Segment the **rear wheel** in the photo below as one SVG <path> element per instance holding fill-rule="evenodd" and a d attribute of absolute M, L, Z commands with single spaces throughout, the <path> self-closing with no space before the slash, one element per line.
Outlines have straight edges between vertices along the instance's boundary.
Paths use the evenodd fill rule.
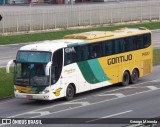
<path fill-rule="evenodd" d="M 73 86 L 74 85 L 69 85 L 67 88 L 66 93 L 66 97 L 65 98 L 67 101 L 72 100 L 75 94 L 75 90 Z"/>
<path fill-rule="evenodd" d="M 133 84 L 137 83 L 139 76 L 138 70 L 136 69 L 135 68 L 132 72 L 132 73 L 131 77 L 130 82 Z"/>
<path fill-rule="evenodd" d="M 123 75 L 122 82 L 121 84 L 124 86 L 127 86 L 129 84 L 130 78 L 129 72 L 125 71 Z"/>

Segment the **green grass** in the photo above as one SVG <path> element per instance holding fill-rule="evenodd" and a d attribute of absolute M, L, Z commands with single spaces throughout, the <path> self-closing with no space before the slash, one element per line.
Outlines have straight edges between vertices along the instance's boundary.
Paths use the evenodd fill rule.
<path fill-rule="evenodd" d="M 75 33 L 91 31 L 95 30 L 102 31 L 111 31 L 116 29 L 125 27 L 132 28 L 145 27 L 151 30 L 156 29 L 160 29 L 160 22 L 154 22 L 152 23 L 146 23 L 134 24 L 122 25 L 112 26 L 104 27 L 100 27 L 84 29 L 71 30 L 67 30 L 52 32 L 39 33 L 25 34 L 9 36 L 0 36 L 0 45 L 11 44 L 23 43 L 39 41 L 47 40 L 51 40 L 60 39 L 64 37 L 66 35 Z"/>
<path fill-rule="evenodd" d="M 153 50 L 153 65 L 159 65 L 160 63 L 160 49 L 157 49 Z"/>
<path fill-rule="evenodd" d="M 6 72 L 5 68 L 0 68 L 0 99 L 8 97 L 12 97 L 13 95 L 13 87 L 14 89 L 13 84 L 13 73 L 9 74 L 6 74 Z"/>

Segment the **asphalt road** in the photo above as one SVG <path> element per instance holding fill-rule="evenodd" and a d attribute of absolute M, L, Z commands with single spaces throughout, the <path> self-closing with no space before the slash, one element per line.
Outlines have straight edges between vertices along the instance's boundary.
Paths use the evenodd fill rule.
<path fill-rule="evenodd" d="M 104 118 L 152 118 L 160 116 L 160 85 L 160 81 L 159 77 L 160 71 L 160 66 L 154 66 L 153 73 L 143 78 L 141 78 L 137 84 L 128 86 L 126 87 L 122 87 L 118 85 L 106 87 L 77 95 L 73 101 L 64 101 L 63 99 L 59 99 L 47 102 L 45 101 L 40 101 L 21 99 L 17 99 L 13 98 L 8 100 L 0 101 L 0 119 L 5 117 L 9 118 L 89 118 L 87 119 L 83 119 L 83 124 L 72 125 L 70 124 L 53 124 L 55 125 L 49 124 L 45 126 L 49 127 L 62 126 L 68 127 L 73 126 L 80 127 L 89 126 L 93 126 L 120 127 L 126 124 L 112 124 L 114 125 L 109 124 L 105 125 L 101 124 L 101 125 L 93 124 L 100 121 Z M 0 125 L 1 126 L 10 126 L 8 125 Z M 72 124 L 73 123 L 72 119 L 70 119 Z M 11 125 L 16 127 L 18 125 Z M 64 121 L 58 121 L 61 122 L 66 122 Z"/>
<path fill-rule="evenodd" d="M 20 44 L 18 45 L 14 45 L 0 46 L 0 67 L 5 67 L 8 61 L 16 58 L 16 54 L 19 48 L 27 44 Z M 152 38 L 153 46 L 154 48 L 158 48 L 160 47 L 160 43 L 159 39 L 160 35 L 160 30 L 155 30 L 157 31 L 153 31 L 152 34 Z"/>

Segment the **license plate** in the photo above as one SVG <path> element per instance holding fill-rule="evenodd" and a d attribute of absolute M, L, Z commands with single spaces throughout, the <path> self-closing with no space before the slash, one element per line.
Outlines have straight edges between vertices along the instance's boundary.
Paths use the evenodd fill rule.
<path fill-rule="evenodd" d="M 33 99 L 33 97 L 34 96 L 30 95 L 25 96 L 28 98 L 26 99 Z"/>

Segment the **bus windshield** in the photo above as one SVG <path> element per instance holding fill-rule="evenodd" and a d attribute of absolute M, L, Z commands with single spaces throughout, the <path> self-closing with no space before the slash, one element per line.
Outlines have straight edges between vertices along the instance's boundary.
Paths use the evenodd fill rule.
<path fill-rule="evenodd" d="M 19 51 L 17 55 L 17 57 L 16 61 L 19 62 L 27 62 L 36 63 L 34 62 L 39 63 L 48 63 L 51 59 L 51 52 L 44 52 L 40 51 L 42 52 L 38 51 Z"/>
<path fill-rule="evenodd" d="M 15 83 L 16 85 L 29 86 L 49 86 L 49 76 L 46 76 L 45 74 L 45 70 L 46 64 L 36 63 L 37 64 L 29 63 L 16 63 L 15 70 Z"/>

